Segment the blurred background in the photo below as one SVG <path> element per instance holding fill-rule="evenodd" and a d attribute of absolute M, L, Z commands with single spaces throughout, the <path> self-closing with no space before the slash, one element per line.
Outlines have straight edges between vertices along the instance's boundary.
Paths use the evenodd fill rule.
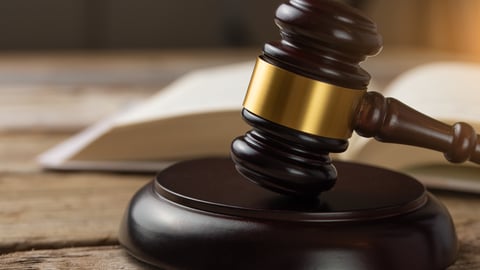
<path fill-rule="evenodd" d="M 193 1 L 137 0 L 133 1 L 121 0 L 22 0 L 10 1 L 0 1 L 0 50 L 6 51 L 31 50 L 95 50 L 128 49 L 185 48 L 240 47 L 244 46 L 255 47 L 261 46 L 265 40 L 276 38 L 277 30 L 272 23 L 274 9 L 284 0 L 213 0 Z M 396 46 L 433 49 L 467 53 L 480 54 L 480 38 L 477 27 L 480 16 L 480 0 L 404 0 L 400 1 L 382 0 L 344 0 L 361 9 L 376 21 L 387 47 Z"/>
<path fill-rule="evenodd" d="M 277 6 L 286 0 L 204 0 L 200 1 L 132 0 L 0 0 L 0 130 L 78 130 L 114 113 L 125 104 L 145 99 L 187 72 L 195 69 L 244 61 L 253 61 L 260 51 L 265 41 L 278 39 L 278 31 L 273 22 L 274 13 Z M 346 2 L 362 10 L 377 23 L 379 31 L 384 36 L 384 48 L 382 53 L 362 64 L 374 79 L 370 89 L 382 90 L 401 73 L 423 63 L 442 60 L 480 61 L 480 37 L 478 28 L 480 15 L 480 0 L 336 0 Z"/>

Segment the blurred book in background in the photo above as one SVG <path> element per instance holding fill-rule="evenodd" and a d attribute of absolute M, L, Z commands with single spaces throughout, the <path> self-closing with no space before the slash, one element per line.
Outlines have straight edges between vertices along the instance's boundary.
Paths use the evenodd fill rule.
<path fill-rule="evenodd" d="M 248 130 L 240 115 L 243 97 L 253 68 L 253 61 L 190 72 L 179 79 L 146 101 L 119 113 L 96 124 L 44 154 L 38 159 L 45 168 L 68 170 L 101 170 L 124 171 L 157 171 L 176 161 L 207 156 L 221 156 L 228 155 L 231 141 Z"/>
<path fill-rule="evenodd" d="M 41 165 L 48 169 L 73 170 L 152 171 L 158 171 L 175 162 L 182 160 L 208 156 L 228 156 L 232 139 L 246 132 L 249 128 L 240 117 L 241 104 L 254 64 L 249 62 L 195 71 L 181 78 L 148 100 L 125 112 L 115 116 L 92 127 L 45 153 L 39 159 Z M 383 91 L 384 95 L 394 97 L 422 112 L 450 124 L 457 121 L 463 121 L 471 124 L 480 131 L 480 112 L 478 108 L 480 88 L 480 65 L 471 63 L 449 62 L 438 62 L 417 67 L 402 74 Z M 354 136 L 351 140 L 347 152 L 339 154 L 335 158 L 385 167 L 411 174 L 431 187 L 436 188 L 480 193 L 480 167 L 471 164 L 453 165 L 445 161 L 441 153 L 414 147 L 381 143 L 374 140 Z M 370 90 L 380 91 L 373 82 Z"/>

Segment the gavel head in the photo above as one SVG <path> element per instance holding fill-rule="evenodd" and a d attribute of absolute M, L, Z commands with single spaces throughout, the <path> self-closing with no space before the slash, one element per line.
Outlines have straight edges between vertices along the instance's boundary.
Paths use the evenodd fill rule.
<path fill-rule="evenodd" d="M 291 0 L 287 3 L 280 5 L 276 12 L 275 21 L 280 30 L 281 40 L 265 44 L 262 55 L 258 58 L 244 102 L 242 113 L 243 118 L 253 129 L 241 137 L 235 139 L 232 144 L 232 157 L 239 172 L 250 180 L 271 190 L 285 194 L 302 197 L 313 197 L 333 187 L 337 178 L 337 173 L 328 154 L 346 151 L 351 133 L 356 106 L 365 92 L 371 76 L 358 65 L 368 56 L 376 54 L 381 48 L 382 41 L 373 22 L 353 8 L 334 0 Z"/>

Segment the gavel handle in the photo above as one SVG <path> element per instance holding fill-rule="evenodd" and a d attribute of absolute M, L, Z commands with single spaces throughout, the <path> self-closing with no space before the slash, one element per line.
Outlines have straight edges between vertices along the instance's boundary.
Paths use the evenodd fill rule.
<path fill-rule="evenodd" d="M 354 130 L 360 135 L 366 137 L 373 137 L 382 142 L 396 143 L 421 147 L 443 152 L 447 160 L 454 163 L 460 163 L 468 160 L 480 164 L 480 137 L 471 125 L 461 122 L 457 122 L 451 126 L 420 113 L 412 108 L 393 98 L 386 98 L 380 94 L 375 92 L 367 92 L 360 103 L 358 107 L 354 126 Z"/>

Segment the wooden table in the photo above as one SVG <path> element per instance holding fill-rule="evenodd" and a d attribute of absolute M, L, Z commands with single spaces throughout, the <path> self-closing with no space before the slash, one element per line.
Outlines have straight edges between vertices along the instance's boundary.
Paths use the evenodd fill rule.
<path fill-rule="evenodd" d="M 183 73 L 191 69 L 251 59 L 258 53 L 254 50 L 239 51 L 204 51 L 81 53 L 27 54 L 0 55 L 0 269 L 149 269 L 151 268 L 133 259 L 118 245 L 117 236 L 120 219 L 130 198 L 138 188 L 150 181 L 152 174 L 131 174 L 88 172 L 62 172 L 44 171 L 35 163 L 35 156 L 65 139 L 86 126 L 112 113 L 130 101 L 146 98 Z M 461 245 L 459 260 L 449 270 L 480 269 L 480 196 L 445 192 L 435 192 L 449 209 L 455 221 Z M 378 70 L 386 81 L 397 72 L 385 73 L 385 68 Z M 374 61 L 370 66 L 375 70 L 380 64 Z"/>

